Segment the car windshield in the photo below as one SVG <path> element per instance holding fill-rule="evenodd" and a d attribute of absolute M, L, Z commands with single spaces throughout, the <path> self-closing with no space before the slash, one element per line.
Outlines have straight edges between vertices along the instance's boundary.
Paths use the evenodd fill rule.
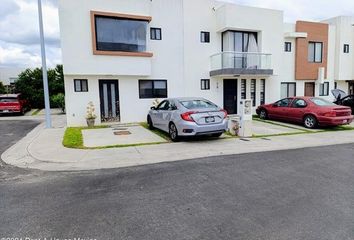
<path fill-rule="evenodd" d="M 184 106 L 185 108 L 190 109 L 195 109 L 212 108 L 216 108 L 218 107 L 214 104 L 208 101 L 204 100 L 187 100 L 185 101 L 180 101 L 180 104 Z"/>
<path fill-rule="evenodd" d="M 18 99 L 16 98 L 0 98 L 0 102 L 4 102 L 2 103 L 7 102 L 18 102 Z"/>
<path fill-rule="evenodd" d="M 319 98 L 311 98 L 311 101 L 318 106 L 331 106 L 335 105 L 335 104 L 329 101 Z"/>

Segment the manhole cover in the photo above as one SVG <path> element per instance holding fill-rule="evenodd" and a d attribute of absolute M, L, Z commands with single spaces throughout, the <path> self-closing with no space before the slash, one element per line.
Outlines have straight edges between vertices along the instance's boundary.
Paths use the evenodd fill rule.
<path fill-rule="evenodd" d="M 115 133 L 114 131 L 114 135 L 129 135 L 132 133 L 128 131 L 116 131 Z"/>

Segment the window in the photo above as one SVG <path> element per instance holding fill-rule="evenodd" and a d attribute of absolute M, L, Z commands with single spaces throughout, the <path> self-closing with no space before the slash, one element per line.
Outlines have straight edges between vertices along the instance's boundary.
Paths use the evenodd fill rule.
<path fill-rule="evenodd" d="M 276 106 L 281 107 L 288 107 L 289 105 L 292 101 L 292 99 L 290 98 L 287 98 L 283 99 L 275 103 Z"/>
<path fill-rule="evenodd" d="M 296 83 L 281 83 L 281 98 L 293 97 L 296 96 Z"/>
<path fill-rule="evenodd" d="M 213 108 L 217 108 L 217 106 L 211 102 L 206 100 L 187 100 L 185 101 L 180 101 L 180 104 L 186 108 L 189 109 L 198 109 Z"/>
<path fill-rule="evenodd" d="M 170 105 L 169 101 L 166 100 L 162 102 L 157 106 L 156 110 L 169 110 L 171 106 L 171 103 Z"/>
<path fill-rule="evenodd" d="M 301 99 L 297 99 L 293 101 L 292 107 L 297 108 L 303 108 L 307 107 L 307 102 L 306 104 L 305 100 Z"/>
<path fill-rule="evenodd" d="M 251 97 L 253 105 L 254 108 L 256 105 L 256 79 L 252 79 L 251 82 Z"/>
<path fill-rule="evenodd" d="M 148 98 L 167 98 L 167 80 L 139 80 L 139 96 L 141 99 Z"/>
<path fill-rule="evenodd" d="M 210 90 L 210 79 L 201 79 L 201 90 Z"/>
<path fill-rule="evenodd" d="M 201 32 L 201 42 L 204 43 L 209 43 L 210 41 L 210 32 Z"/>
<path fill-rule="evenodd" d="M 148 20 L 138 19 L 132 19 L 121 17 L 114 17 L 108 16 L 94 15 L 95 26 L 96 48 L 95 50 L 102 51 L 110 51 L 133 52 L 146 52 L 146 40 Z"/>
<path fill-rule="evenodd" d="M 265 79 L 261 79 L 260 84 L 260 103 L 261 105 L 265 104 Z"/>
<path fill-rule="evenodd" d="M 349 44 L 344 44 L 344 53 L 349 53 Z"/>
<path fill-rule="evenodd" d="M 320 63 L 322 62 L 322 58 L 323 44 L 322 42 L 309 42 L 308 49 L 308 60 L 309 62 Z"/>
<path fill-rule="evenodd" d="M 292 51 L 291 47 L 292 49 L 292 43 L 290 42 L 285 42 L 285 47 L 284 45 L 285 49 L 285 52 L 291 52 Z"/>
<path fill-rule="evenodd" d="M 151 40 L 162 40 L 162 37 L 161 28 L 150 28 L 150 36 Z"/>
<path fill-rule="evenodd" d="M 246 83 L 246 79 L 242 79 L 241 82 L 241 99 L 246 99 L 246 93 L 247 89 L 245 88 L 247 88 Z"/>
<path fill-rule="evenodd" d="M 88 83 L 87 79 L 74 79 L 74 88 L 75 92 L 88 92 Z"/>
<path fill-rule="evenodd" d="M 329 82 L 325 82 L 322 84 L 320 84 L 320 90 L 319 95 L 322 96 L 328 96 L 329 94 Z"/>
<path fill-rule="evenodd" d="M 323 99 L 319 98 L 311 98 L 311 101 L 318 106 L 332 106 L 337 105 L 333 103 Z"/>

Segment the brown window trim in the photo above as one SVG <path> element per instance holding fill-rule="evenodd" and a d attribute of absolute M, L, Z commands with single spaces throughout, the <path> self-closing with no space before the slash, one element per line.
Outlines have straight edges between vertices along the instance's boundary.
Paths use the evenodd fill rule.
<path fill-rule="evenodd" d="M 147 16 L 136 15 L 117 13 L 106 12 L 96 11 L 90 11 L 91 23 L 92 42 L 93 52 L 94 55 L 98 55 L 117 56 L 121 56 L 142 57 L 152 57 L 154 53 L 148 52 L 133 52 L 111 51 L 103 51 L 97 50 L 95 22 L 95 16 L 101 16 L 116 17 L 129 19 L 136 20 L 142 20 L 146 21 L 151 22 L 152 18 L 153 17 Z"/>

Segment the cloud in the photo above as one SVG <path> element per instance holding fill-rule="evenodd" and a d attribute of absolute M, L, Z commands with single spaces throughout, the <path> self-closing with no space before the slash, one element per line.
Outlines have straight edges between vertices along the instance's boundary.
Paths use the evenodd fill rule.
<path fill-rule="evenodd" d="M 40 66 L 40 57 L 39 38 L 38 15 L 37 0 L 1 0 L 1 11 L 3 11 L 3 4 L 7 10 L 6 15 L 1 15 L 0 28 L 0 66 L 7 66 L 11 65 L 22 66 Z M 46 49 L 48 54 L 48 66 L 52 66 L 61 62 L 60 38 L 58 12 L 57 5 L 57 0 L 42 0 L 44 25 L 46 45 Z"/>

